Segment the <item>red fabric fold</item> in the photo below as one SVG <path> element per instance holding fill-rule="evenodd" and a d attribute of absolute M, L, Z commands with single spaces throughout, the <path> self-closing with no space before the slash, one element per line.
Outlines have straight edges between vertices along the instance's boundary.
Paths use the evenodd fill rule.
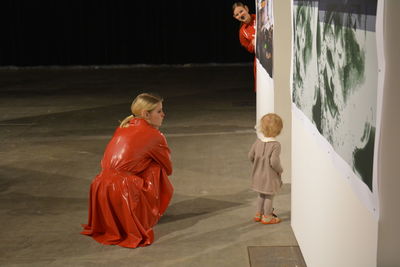
<path fill-rule="evenodd" d="M 164 136 L 159 131 L 148 124 L 144 119 L 133 119 L 127 128 L 118 128 L 106 148 L 102 161 L 102 171 L 93 179 L 90 188 L 88 224 L 84 225 L 84 230 L 80 233 L 90 236 L 100 243 L 132 248 L 149 245 L 154 241 L 153 227 L 158 221 L 167 208 L 173 193 L 173 187 L 168 178 L 172 171 L 172 165 L 170 157 L 170 151 Z"/>

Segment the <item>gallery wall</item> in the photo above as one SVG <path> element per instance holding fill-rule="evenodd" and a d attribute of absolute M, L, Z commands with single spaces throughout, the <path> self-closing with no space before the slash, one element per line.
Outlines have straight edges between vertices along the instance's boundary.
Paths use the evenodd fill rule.
<path fill-rule="evenodd" d="M 296 116 L 292 116 L 290 95 L 291 37 L 291 6 L 292 0 L 274 1 L 274 59 L 274 99 L 273 110 L 283 116 L 285 122 L 291 122 L 291 126 L 286 123 L 280 139 L 283 145 L 282 158 L 283 166 L 291 165 L 292 212 L 291 217 L 293 230 L 307 264 L 311 267 L 328 266 L 361 266 L 365 267 L 376 266 L 377 256 L 378 222 L 371 213 L 354 193 L 351 187 L 334 165 L 331 158 L 310 133 L 302 122 Z M 264 101 L 263 109 L 267 110 L 271 108 L 268 101 Z M 285 157 L 291 149 L 291 162 Z M 290 149 L 286 146 L 291 143 Z"/>
<path fill-rule="evenodd" d="M 370 212 L 356 196 L 349 184 L 333 164 L 330 155 L 316 143 L 314 136 L 305 127 L 304 122 L 293 116 L 292 121 L 292 186 L 291 225 L 308 267 L 316 267 L 320 266 L 329 267 L 345 266 L 352 267 L 361 266 L 365 267 L 376 266 L 377 252 L 377 238 L 378 222 Z"/>
<path fill-rule="evenodd" d="M 264 9 L 268 9 L 268 5 L 272 4 L 269 10 L 273 12 L 273 16 L 271 16 L 273 23 L 273 57 L 280 60 L 273 60 L 273 74 L 265 59 L 257 58 L 265 54 L 257 55 L 256 65 L 257 75 L 257 94 L 256 98 L 257 104 L 256 121 L 258 122 L 263 115 L 272 112 L 276 113 L 281 116 L 284 125 L 281 133 L 276 139 L 282 143 L 281 160 L 284 171 L 282 178 L 284 183 L 291 183 L 291 113 L 290 108 L 291 104 L 290 97 L 290 71 L 291 53 L 287 53 L 291 48 L 290 12 L 286 12 L 290 9 L 291 0 L 273 1 L 269 0 L 267 1 L 262 1 L 256 6 L 260 8 L 265 2 Z M 262 35 L 263 34 L 257 33 L 257 46 L 264 47 Z"/>
<path fill-rule="evenodd" d="M 317 121 L 310 122 L 309 116 L 299 116 L 299 109 L 306 107 L 302 101 L 301 97 L 313 96 L 315 83 L 304 81 L 309 77 L 318 77 L 318 71 L 327 67 L 319 65 L 317 69 L 312 69 L 308 75 L 301 60 L 311 55 L 306 52 L 294 68 L 301 79 L 296 81 L 299 90 L 296 96 L 300 96 L 300 101 L 293 105 L 292 120 L 292 227 L 308 266 L 377 266 L 378 259 L 382 257 L 378 253 L 378 229 L 379 225 L 378 214 L 375 209 L 377 204 L 373 203 L 372 208 L 355 191 L 354 184 L 361 185 L 365 190 L 365 185 L 359 182 L 361 177 L 356 179 L 356 183 L 351 183 L 347 172 L 340 169 L 332 154 L 333 150 L 328 148 L 327 141 L 321 142 L 321 133 L 328 133 L 329 127 L 324 129 Z M 357 81 L 357 87 L 353 87 L 353 92 L 367 88 L 371 93 L 378 87 L 377 80 L 368 80 L 374 72 L 378 74 L 378 65 L 371 56 L 376 57 L 368 51 L 373 51 L 370 45 L 375 43 L 368 40 L 357 44 L 365 50 L 365 71 L 368 75 Z M 358 31 L 353 28 L 356 39 L 371 36 L 370 24 Z M 327 3 L 340 5 L 341 1 L 296 1 L 316 4 Z M 325 50 L 318 50 L 318 60 L 314 58 L 314 64 L 324 64 L 331 59 L 319 61 Z M 328 86 L 339 85 L 332 83 L 333 77 L 330 84 L 319 82 L 320 90 L 328 90 Z M 369 181 L 368 186 L 375 195 L 377 192 L 377 185 Z M 324 10 L 313 14 L 322 16 L 331 15 Z M 328 112 L 335 104 L 331 101 L 323 112 Z M 373 6 L 373 1 L 358 1 L 355 5 L 367 3 Z M 363 101 L 369 101 L 368 96 L 364 94 L 359 100 Z M 333 57 L 329 65 L 334 66 L 334 60 L 339 60 L 339 57 Z M 375 151 L 374 159 L 378 160 L 382 156 Z M 317 43 L 320 47 L 328 49 L 326 44 Z M 355 104 L 354 108 L 361 108 L 364 106 Z M 302 92 L 301 84 L 307 84 Z M 333 94 L 338 88 L 331 87 Z M 368 89 L 369 84 L 374 84 L 373 88 Z M 316 49 L 310 45 L 309 51 Z M 334 72 L 328 69 L 328 75 Z M 377 122 L 378 132 L 381 126 Z M 301 18 L 298 12 L 296 18 Z M 373 18 L 368 13 L 368 19 Z M 329 26 L 323 29 L 329 31 Z M 354 40 L 344 40 L 348 43 Z M 319 110 L 313 109 L 313 114 Z M 353 125 L 359 121 L 353 120 Z M 336 23 L 332 28 L 338 27 Z M 345 147 L 349 142 L 344 142 Z M 367 166 L 372 168 L 372 163 Z M 311 20 L 303 20 L 307 23 Z M 364 81 L 370 81 L 364 85 Z M 316 19 L 321 23 L 324 21 Z M 315 130 L 317 125 L 319 131 Z M 358 33 L 366 32 L 362 35 Z M 382 115 L 378 112 L 378 116 Z M 345 119 L 344 115 L 341 119 Z"/>
<path fill-rule="evenodd" d="M 279 140 L 282 144 L 282 157 L 281 155 L 282 164 L 285 168 L 283 178 L 283 183 L 290 183 L 292 175 L 291 166 L 291 141 L 291 118 L 292 116 L 291 111 L 290 82 L 289 76 L 290 78 L 291 50 L 291 16 L 290 12 L 291 0 L 274 0 L 274 7 L 275 20 L 274 27 L 274 56 L 280 60 L 274 61 L 274 111 L 281 116 L 284 123 L 284 127 L 279 137 Z"/>
<path fill-rule="evenodd" d="M 399 137 L 400 135 L 400 126 L 398 114 L 400 114 L 400 107 L 398 103 L 400 96 L 399 83 L 400 85 L 400 55 L 397 50 L 400 46 L 400 32 L 398 28 L 400 21 L 399 13 L 400 11 L 400 1 L 396 0 L 385 0 L 385 11 L 384 20 L 385 34 L 384 38 L 385 42 L 384 46 L 386 67 L 385 72 L 385 80 L 382 110 L 382 123 L 379 174 L 380 180 L 379 186 L 380 206 L 380 218 L 378 236 L 378 262 L 377 266 L 400 266 L 400 255 L 399 251 L 400 243 L 400 215 L 398 205 L 400 201 L 399 192 L 400 184 L 398 163 L 400 147 Z"/>
<path fill-rule="evenodd" d="M 398 192 L 400 185 L 398 170 L 398 159 L 400 128 L 397 116 L 400 112 L 398 102 L 400 98 L 398 87 L 399 82 L 400 56 L 397 49 L 400 45 L 400 33 L 397 26 L 400 22 L 400 2 L 396 0 L 384 0 L 382 25 L 383 31 L 378 34 L 384 54 L 379 54 L 385 64 L 380 70 L 385 72 L 383 79 L 383 93 L 377 97 L 382 98 L 381 121 L 380 127 L 381 131 L 378 143 L 379 150 L 377 154 L 379 187 L 379 219 L 358 196 L 347 179 L 332 161 L 332 157 L 315 137 L 315 133 L 310 132 L 308 123 L 301 117 L 292 114 L 289 101 L 287 81 L 291 79 L 287 70 L 290 66 L 291 46 L 286 46 L 285 39 L 292 37 L 291 24 L 286 22 L 290 17 L 292 0 L 275 1 L 274 12 L 275 25 L 274 40 L 274 69 L 274 102 L 271 107 L 293 123 L 287 134 L 291 137 L 292 163 L 292 205 L 291 224 L 308 267 L 331 266 L 367 267 L 372 266 L 400 266 L 400 256 L 398 252 L 400 236 L 400 213 L 397 212 L 400 199 Z M 271 109 L 270 105 L 262 108 Z M 283 144 L 289 143 L 283 140 Z"/>

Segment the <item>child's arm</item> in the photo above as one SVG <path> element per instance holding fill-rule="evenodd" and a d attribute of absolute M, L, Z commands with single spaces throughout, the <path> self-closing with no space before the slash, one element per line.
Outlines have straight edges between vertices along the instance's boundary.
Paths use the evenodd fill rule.
<path fill-rule="evenodd" d="M 273 149 L 271 155 L 270 161 L 271 167 L 278 173 L 279 177 L 283 171 L 280 161 L 280 157 L 281 147 L 280 143 L 276 143 L 276 144 Z"/>
<path fill-rule="evenodd" d="M 253 144 L 248 154 L 248 157 L 252 163 L 254 162 L 255 152 L 255 144 L 257 143 L 253 143 Z"/>

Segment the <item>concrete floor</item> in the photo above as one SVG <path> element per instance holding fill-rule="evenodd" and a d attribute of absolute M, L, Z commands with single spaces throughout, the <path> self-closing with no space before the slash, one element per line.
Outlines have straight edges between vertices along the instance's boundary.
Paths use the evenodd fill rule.
<path fill-rule="evenodd" d="M 297 244 L 290 226 L 290 184 L 285 184 L 281 194 L 276 197 L 274 205 L 283 222 L 277 225 L 263 225 L 253 222 L 256 194 L 249 189 L 249 164 L 247 153 L 254 139 L 255 107 L 251 65 L 238 66 L 186 67 L 177 68 L 157 67 L 96 69 L 90 68 L 0 70 L 2 83 L 0 89 L 0 240 L 0 266 L 231 266 L 250 266 L 248 246 L 296 246 Z M 98 173 L 103 150 L 119 121 L 129 114 L 130 103 L 137 94 L 144 91 L 158 92 L 165 98 L 164 105 L 167 116 L 161 130 L 165 133 L 172 152 L 174 171 L 170 178 L 175 188 L 175 194 L 167 211 L 155 228 L 155 242 L 149 247 L 130 249 L 99 244 L 89 237 L 80 235 L 81 225 L 87 221 L 88 190 L 92 178 Z"/>

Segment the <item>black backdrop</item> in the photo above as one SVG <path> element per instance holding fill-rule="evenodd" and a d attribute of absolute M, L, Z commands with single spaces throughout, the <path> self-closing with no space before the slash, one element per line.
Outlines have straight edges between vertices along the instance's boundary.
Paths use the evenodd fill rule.
<path fill-rule="evenodd" d="M 231 4 L 235 1 L 221 0 L 206 1 L 176 0 L 166 1 L 134 0 L 6 0 L 0 2 L 0 27 L 1 31 L 0 52 L 0 66 L 69 65 L 108 65 L 131 64 L 171 64 L 252 62 L 253 56 L 240 46 L 238 38 L 239 23 L 232 18 Z M 254 14 L 254 1 L 244 1 L 250 9 Z"/>

